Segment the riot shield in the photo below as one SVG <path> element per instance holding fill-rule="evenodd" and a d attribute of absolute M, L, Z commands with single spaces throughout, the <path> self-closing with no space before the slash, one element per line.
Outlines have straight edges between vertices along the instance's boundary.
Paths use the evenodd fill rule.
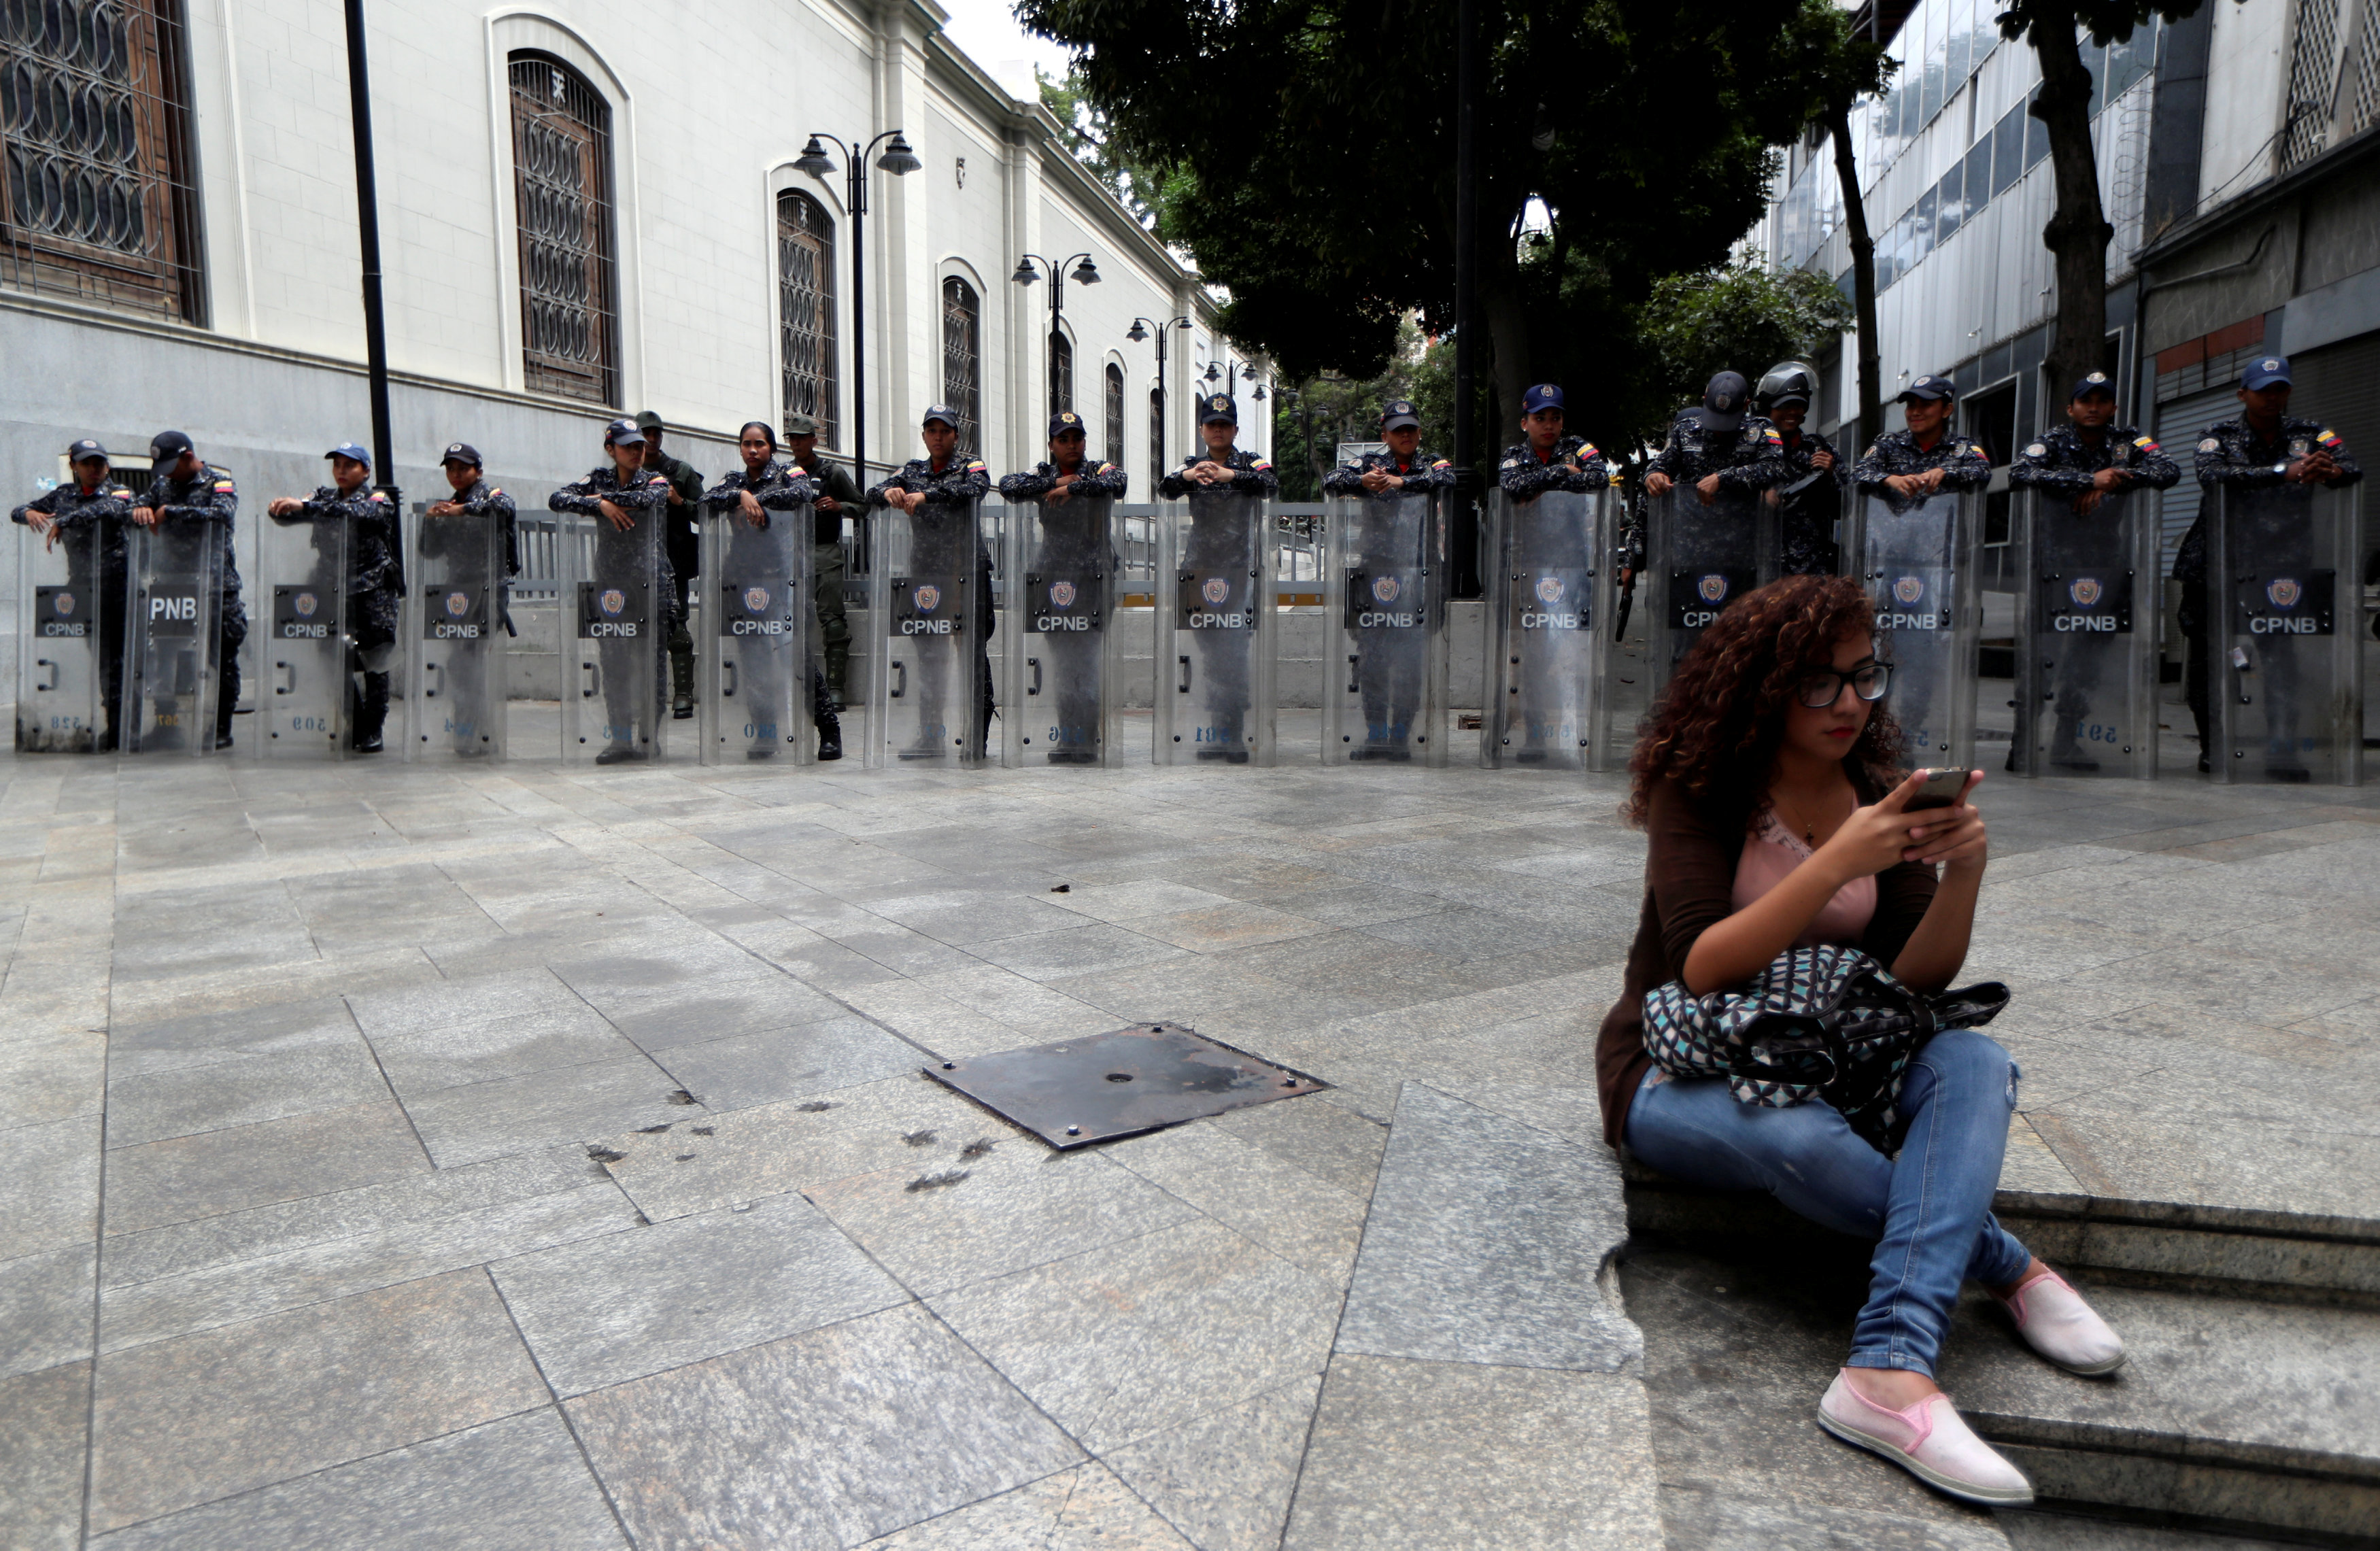
<path fill-rule="evenodd" d="M 1355 761 L 1447 763 L 1447 624 L 1444 502 L 1434 494 L 1391 492 L 1330 500 L 1325 516 L 1321 755 L 1325 764 Z"/>
<path fill-rule="evenodd" d="M 808 648 L 814 517 L 808 503 L 791 509 L 763 508 L 756 518 L 731 502 L 706 505 L 702 520 L 700 574 L 704 586 L 699 613 L 706 639 L 698 643 L 700 762 L 708 765 L 783 757 L 796 765 L 812 762 L 810 666 Z"/>
<path fill-rule="evenodd" d="M 876 624 L 871 648 L 867 763 L 873 768 L 894 762 L 975 766 L 984 757 L 990 707 L 989 636 L 993 624 L 988 557 L 979 529 L 979 502 L 921 504 L 914 514 L 888 506 L 872 513 L 871 618 Z"/>
<path fill-rule="evenodd" d="M 407 761 L 503 757 L 505 752 L 508 697 L 504 532 L 502 519 L 462 512 L 434 515 L 424 507 L 416 515 L 412 559 L 407 567 L 416 617 L 407 622 Z"/>
<path fill-rule="evenodd" d="M 1009 502 L 1005 512 L 1006 576 L 1014 588 L 1003 612 L 1002 763 L 1011 768 L 1044 761 L 1055 765 L 1121 766 L 1123 751 L 1116 728 L 1124 693 L 1121 636 L 1113 626 L 1123 547 L 1112 497 L 1067 495 Z"/>
<path fill-rule="evenodd" d="M 1945 490 L 1910 501 L 1888 495 L 1864 494 L 1854 506 L 1844 546 L 1846 558 L 1876 603 L 1876 654 L 1894 669 L 1888 704 L 1904 732 L 1904 757 L 1912 767 L 1973 765 L 1982 609 L 1976 595 L 1980 496 Z"/>
<path fill-rule="evenodd" d="M 351 681 L 346 614 L 348 527 L 346 518 L 267 517 L 258 524 L 258 594 L 271 608 L 265 630 L 254 632 L 259 734 L 249 741 L 258 758 L 338 757 L 344 753 Z"/>
<path fill-rule="evenodd" d="M 669 615 L 674 600 L 665 586 L 662 519 L 656 512 L 637 511 L 634 526 L 622 530 L 601 516 L 565 515 L 559 518 L 558 540 L 564 564 L 562 595 L 567 621 L 562 688 L 562 745 L 565 762 L 609 765 L 662 757 Z"/>
<path fill-rule="evenodd" d="M 125 753 L 204 754 L 214 747 L 220 683 L 219 647 L 223 598 L 223 539 L 214 524 L 162 519 L 156 527 L 130 528 L 126 616 Z"/>
<path fill-rule="evenodd" d="M 121 560 L 107 560 L 109 533 L 96 521 L 55 529 L 45 537 L 29 526 L 18 528 L 19 622 L 15 747 L 24 753 L 88 753 L 110 750 L 117 745 L 121 707 L 125 573 Z"/>
<path fill-rule="evenodd" d="M 2216 685 L 2212 770 L 2216 782 L 2361 784 L 2362 761 L 2362 539 L 2356 489 L 2281 483 L 2257 489 L 2217 486 L 2208 551 Z"/>
<path fill-rule="evenodd" d="M 1275 763 L 1276 604 L 1269 515 L 1265 500 L 1223 490 L 1200 491 L 1160 507 L 1160 564 L 1157 602 L 1154 764 L 1209 761 L 1269 766 Z"/>
<path fill-rule="evenodd" d="M 2159 527 L 2153 493 L 2118 489 L 2102 492 L 2089 512 L 2077 512 L 2074 497 L 2036 490 L 2020 491 L 2015 514 L 2018 563 L 2015 691 L 2014 769 L 2023 775 L 2102 775 L 2153 779 L 2156 771 Z"/>
<path fill-rule="evenodd" d="M 1487 768 L 1520 765 L 1584 769 L 1596 758 L 1615 600 L 1614 535 L 1609 529 L 1610 492 L 1549 492 L 1518 503 L 1499 489 L 1488 497 L 1484 541 L 1488 603 L 1480 759 Z"/>
<path fill-rule="evenodd" d="M 1724 490 L 1706 500 L 1695 486 L 1679 484 L 1663 495 L 1645 498 L 1648 594 L 1639 605 L 1650 609 L 1652 694 L 1656 698 L 1693 644 L 1730 601 L 1778 577 L 1781 563 L 1781 508 L 1767 492 L 1739 493 Z"/>

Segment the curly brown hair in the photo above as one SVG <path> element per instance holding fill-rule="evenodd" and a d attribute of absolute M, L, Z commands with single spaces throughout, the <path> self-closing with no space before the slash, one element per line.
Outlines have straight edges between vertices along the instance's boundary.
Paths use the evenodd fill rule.
<path fill-rule="evenodd" d="M 1830 667 L 1835 645 L 1846 634 L 1873 630 L 1874 602 L 1852 577 L 1794 576 L 1760 588 L 1725 608 L 1689 650 L 1642 728 L 1631 759 L 1632 793 L 1624 812 L 1632 825 L 1644 825 L 1652 793 L 1665 781 L 1674 781 L 1696 806 L 1710 813 L 1742 812 L 1747 820 L 1767 805 L 1767 785 L 1796 686 L 1803 674 Z M 1878 790 L 1899 781 L 1902 733 L 1881 701 L 1844 759 Z"/>

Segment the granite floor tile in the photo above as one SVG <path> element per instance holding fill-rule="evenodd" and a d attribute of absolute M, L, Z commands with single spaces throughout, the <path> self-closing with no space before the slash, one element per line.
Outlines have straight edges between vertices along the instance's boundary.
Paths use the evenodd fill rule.
<path fill-rule="evenodd" d="M 911 1304 L 662 1373 L 566 1402 L 596 1470 L 618 1504 L 638 1545 L 662 1551 L 839 1551 L 1036 1481 L 1081 1461 L 1081 1452 L 994 1370 L 922 1310 Z"/>
<path fill-rule="evenodd" d="M 0 1432 L 0 1543 L 17 1551 L 79 1551 L 81 1542 L 82 1499 L 90 1408 L 90 1364 L 78 1362 L 0 1379 L 0 1417 L 6 1421 Z"/>
<path fill-rule="evenodd" d="M 1662 1520 L 1670 1545 L 1706 1547 L 1713 1551 L 1750 1551 L 1768 1547 L 1839 1551 L 2008 1551 L 2016 1542 L 2007 1531 L 2010 1514 L 1949 1522 L 1797 1499 L 1783 1499 L 1749 1490 L 1734 1494 L 1717 1486 L 1673 1487 L 1665 1483 L 1659 1491 Z M 2119 1551 L 2122 1533 L 2122 1527 L 2094 1519 L 2071 1551 Z M 2162 1533 L 2137 1551 L 2202 1551 L 2183 1544 L 2168 1544 Z M 2228 1539 L 2203 1551 L 2255 1551 Z"/>
<path fill-rule="evenodd" d="M 657 1063 L 716 1113 L 870 1083 L 917 1070 L 928 1059 L 925 1052 L 865 1019 L 846 1016 L 830 1022 L 738 1035 L 704 1042 L 674 1046 L 653 1055 Z"/>
<path fill-rule="evenodd" d="M 906 1303 L 908 1295 L 808 1201 L 790 1194 L 500 1261 L 490 1268 L 543 1373 L 559 1395 L 576 1395 Z"/>
<path fill-rule="evenodd" d="M 1644 1385 L 1633 1376 L 1342 1355 L 1330 1364 L 1283 1544 L 1284 1551 L 1402 1551 L 1488 1545 L 1659 1550 L 1664 1545 L 1658 1507 L 1652 1433 Z"/>
<path fill-rule="evenodd" d="M 591 1009 L 581 1003 L 570 1007 L 521 1012 L 496 1019 L 375 1035 L 370 1043 L 396 1095 L 408 1102 L 441 1090 L 540 1073 L 557 1069 L 627 1060 L 639 1054 L 638 1048 Z"/>
<path fill-rule="evenodd" d="M 1387 1128 L 1351 1110 L 1327 1103 L 1273 1103 L 1226 1113 L 1209 1122 L 1218 1129 L 1257 1146 L 1361 1200 L 1369 1200 L 1387 1140 Z"/>
<path fill-rule="evenodd" d="M 1251 1143 L 1204 1121 L 1126 1140 L 1103 1149 L 1113 1160 L 1184 1203 L 1333 1285 L 1343 1285 L 1353 1267 L 1368 1199 L 1337 1187 Z M 1281 1103 L 1319 1106 L 1318 1095 Z"/>
<path fill-rule="evenodd" d="M 945 1293 L 928 1302 L 939 1315 L 1093 1453 L 1102 1453 L 1169 1426 L 1267 1391 L 1321 1367 L 1340 1303 L 1337 1289 L 1212 1222 L 1197 1222 Z"/>
<path fill-rule="evenodd" d="M 0 1043 L 0 1133 L 18 1127 L 100 1113 L 103 1106 L 108 1045 L 107 1035 L 95 1029 L 65 1029 Z"/>
<path fill-rule="evenodd" d="M 628 1543 L 559 1414 L 548 1406 L 115 1531 L 91 1541 L 94 1551 L 252 1551 L 289 1547 L 322 1551 L 625 1551 Z"/>
<path fill-rule="evenodd" d="M 288 1200 L 355 1188 L 429 1169 L 431 1165 L 400 1106 L 384 1095 L 360 1104 L 118 1148 L 107 1159 L 107 1230 L 112 1237 Z"/>
<path fill-rule="evenodd" d="M 807 987 L 791 975 L 770 970 L 764 973 L 710 980 L 657 994 L 607 998 L 599 1002 L 603 1017 L 647 1052 L 657 1052 L 679 1046 L 810 1024 L 830 1023 L 849 1016 L 850 1009 L 841 1000 Z"/>
<path fill-rule="evenodd" d="M 484 1272 L 463 1270 L 103 1358 L 97 1381 L 91 1519 L 93 1531 L 111 1530 L 445 1434 L 544 1403 L 548 1396 Z"/>
<path fill-rule="evenodd" d="M 1205 1551 L 1187 1541 L 1102 1465 L 1090 1462 L 868 1543 L 861 1551 Z"/>
<path fill-rule="evenodd" d="M 87 1242 L 0 1261 L 0 1377 L 39 1371 L 91 1356 L 97 1253 L 95 1244 Z"/>
<path fill-rule="evenodd" d="M 1103 1461 L 1202 1551 L 1273 1551 L 1281 1543 L 1320 1389 L 1320 1375 L 1309 1375 L 1232 1407 L 1188 1421 L 1109 1453 Z"/>
<path fill-rule="evenodd" d="M 681 1090 L 649 1057 L 638 1056 L 441 1090 L 407 1099 L 407 1110 L 433 1161 L 442 1169 L 575 1141 L 585 1142 L 638 1127 L 685 1120 L 690 1109 L 670 1096 Z"/>
<path fill-rule="evenodd" d="M 389 1090 L 367 1044 L 351 1030 L 337 1042 L 306 1043 L 291 1048 L 261 1047 L 225 1053 L 208 1063 L 130 1077 L 113 1077 L 108 1085 L 108 1145 L 114 1148 L 386 1099 Z"/>
<path fill-rule="evenodd" d="M 8 1169 L 0 1176 L 0 1259 L 87 1243 L 96 1237 L 100 1183 L 101 1121 L 94 1115 L 24 1126 L 9 1133 Z"/>
<path fill-rule="evenodd" d="M 978 944 L 970 951 L 981 959 L 1035 981 L 1051 981 L 1072 976 L 1158 963 L 1179 955 L 1183 950 L 1118 926 L 1095 924 L 1064 931 L 1044 933 Z"/>

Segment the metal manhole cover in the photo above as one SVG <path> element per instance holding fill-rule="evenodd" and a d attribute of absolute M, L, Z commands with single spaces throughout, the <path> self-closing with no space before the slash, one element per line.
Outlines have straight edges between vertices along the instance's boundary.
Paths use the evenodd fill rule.
<path fill-rule="evenodd" d="M 1320 1091 L 1328 1084 L 1219 1044 L 1177 1024 L 1137 1024 L 1112 1032 L 926 1067 L 927 1073 L 1062 1150 L 1126 1136 L 1263 1103 Z"/>

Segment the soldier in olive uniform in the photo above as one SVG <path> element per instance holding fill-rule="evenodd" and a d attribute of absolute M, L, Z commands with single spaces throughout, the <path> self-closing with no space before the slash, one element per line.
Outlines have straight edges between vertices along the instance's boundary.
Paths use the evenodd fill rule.
<path fill-rule="evenodd" d="M 2286 484 L 2348 485 L 2361 479 L 2361 468 L 2336 432 L 2321 421 L 2289 416 L 2293 376 L 2287 357 L 2266 357 L 2247 368 L 2237 394 L 2244 408 L 2240 416 L 2209 427 L 2195 449 L 2195 474 L 2204 492 L 2198 517 L 2181 541 L 2172 572 L 2181 588 L 2180 622 L 2187 645 L 2185 693 L 2200 743 L 2199 771 L 2210 772 L 2210 637 L 2221 633 L 2222 600 L 2208 596 L 2207 515 L 2220 487 L 2246 491 Z M 2294 710 L 2294 660 L 2274 653 L 2267 667 L 2266 701 Z M 2308 780 L 2309 771 L 2284 758 L 2268 767 L 2268 773 L 2280 780 Z M 2299 556 L 2270 555 L 2265 559 L 2283 567 Z"/>
<path fill-rule="evenodd" d="M 689 465 L 663 451 L 665 425 L 658 414 L 649 409 L 637 415 L 635 424 L 645 439 L 644 469 L 665 479 L 669 493 L 662 512 L 664 542 L 671 566 L 675 613 L 668 642 L 673 690 L 672 716 L 681 721 L 694 716 L 693 643 L 689 628 L 688 588 L 698 565 L 698 539 L 696 526 L 705 491 L 704 477 Z"/>
<path fill-rule="evenodd" d="M 991 485 L 986 463 L 958 447 L 958 414 L 951 406 L 929 406 L 922 418 L 921 435 L 929 455 L 912 460 L 868 492 L 869 504 L 898 508 L 911 516 L 911 575 L 952 575 L 964 570 L 969 547 L 975 551 L 976 581 L 965 629 L 972 633 L 978 715 L 965 755 L 976 759 L 983 757 L 994 700 L 987 646 L 993 617 L 990 561 L 977 523 L 980 502 Z M 926 652 L 919 659 L 918 703 L 921 732 L 919 743 L 900 754 L 905 758 L 942 757 L 950 745 L 935 730 L 946 727 L 950 692 L 946 660 L 941 653 Z"/>
<path fill-rule="evenodd" d="M 89 729 L 91 752 L 107 752 L 119 746 L 124 637 L 121 612 L 126 592 L 127 546 L 123 527 L 132 509 L 132 491 L 113 477 L 109 455 L 95 439 L 74 442 L 67 454 L 73 479 L 13 509 L 10 520 L 30 527 L 50 551 L 66 548 L 71 620 L 27 622 L 28 636 L 43 627 L 77 632 L 91 644 L 105 709 L 106 727 Z M 67 747 L 81 751 L 80 729 L 58 729 L 66 737 L 51 737 L 52 730 L 26 726 L 31 707 L 18 706 L 17 746 L 20 749 Z"/>
<path fill-rule="evenodd" d="M 814 605 L 820 628 L 826 697 L 821 708 L 829 713 L 840 713 L 846 704 L 851 635 L 844 600 L 845 563 L 842 541 L 844 519 L 863 520 L 868 506 L 850 471 L 841 464 L 822 457 L 818 451 L 818 424 L 810 416 L 795 414 L 786 417 L 787 447 L 792 462 L 817 486 L 812 563 Z"/>
<path fill-rule="evenodd" d="M 999 481 L 1000 493 L 1012 503 L 1036 500 L 1042 505 L 1040 563 L 1050 573 L 1071 576 L 1104 572 L 1112 577 L 1118 564 L 1108 533 L 1109 503 L 1124 498 L 1129 475 L 1111 463 L 1091 464 L 1087 457 L 1087 433 L 1079 414 L 1062 410 L 1049 421 L 1049 458 L 1037 463 L 1032 470 L 1007 475 Z M 1096 664 L 1100 645 L 1097 635 L 1045 632 L 1039 648 L 1050 656 L 1054 710 L 1049 763 L 1099 764 L 1102 757 L 1095 742 L 1100 721 Z M 1110 617 L 1099 622 L 1103 630 L 1114 624 Z"/>
<path fill-rule="evenodd" d="M 1189 500 L 1188 528 L 1181 560 L 1187 570 L 1204 575 L 1243 568 L 1247 543 L 1244 514 L 1228 497 L 1269 499 L 1278 495 L 1278 479 L 1269 460 L 1235 446 L 1239 417 L 1233 397 L 1217 393 L 1201 399 L 1200 432 L 1205 450 L 1186 455 L 1183 468 L 1165 473 L 1159 484 L 1163 498 Z M 1245 708 L 1249 692 L 1246 654 L 1233 648 L 1204 653 L 1198 666 L 1207 675 L 1210 704 Z M 1241 764 L 1249 761 L 1243 721 L 1234 718 L 1215 725 L 1216 743 L 1198 748 L 1196 758 Z"/>
<path fill-rule="evenodd" d="M 664 475 L 642 467 L 645 436 L 634 420 L 619 419 L 607 426 L 604 446 L 612 460 L 581 480 L 558 488 L 547 499 L 550 511 L 595 517 L 592 584 L 598 591 L 618 590 L 636 602 L 653 597 L 667 618 L 645 622 L 650 640 L 606 638 L 598 648 L 605 711 L 605 747 L 594 761 L 601 766 L 646 759 L 650 754 L 637 745 L 639 733 L 657 737 L 658 730 L 637 725 L 635 687 L 638 675 L 650 673 L 657 705 L 667 663 L 662 645 L 676 624 L 675 600 L 681 596 L 665 545 L 651 542 L 652 525 L 664 521 L 672 489 Z M 565 612 L 578 605 L 566 600 Z"/>
<path fill-rule="evenodd" d="M 350 688 L 350 748 L 358 753 L 380 753 L 390 698 L 390 666 L 395 649 L 403 594 L 402 552 L 396 511 L 385 492 L 367 488 L 371 456 L 359 443 L 342 443 L 324 455 L 332 465 L 333 482 L 306 498 L 278 498 L 268 503 L 268 515 L 277 523 L 339 524 L 345 527 L 347 672 L 361 677 L 360 697 Z M 321 588 L 342 586 L 341 579 L 322 574 L 311 579 Z"/>
<path fill-rule="evenodd" d="M 237 482 L 230 471 L 200 459 L 189 436 L 177 430 L 166 430 L 152 439 L 151 452 L 154 472 L 151 483 L 130 515 L 133 524 L 192 540 L 210 528 L 220 546 L 221 588 L 217 640 L 218 666 L 215 748 L 232 747 L 231 722 L 241 690 L 239 655 L 248 629 L 234 551 L 234 530 L 237 503 Z"/>

